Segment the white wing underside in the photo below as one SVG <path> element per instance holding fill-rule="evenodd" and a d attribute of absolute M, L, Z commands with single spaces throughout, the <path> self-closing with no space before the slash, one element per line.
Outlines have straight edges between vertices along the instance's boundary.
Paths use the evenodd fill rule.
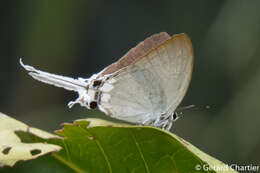
<path fill-rule="evenodd" d="M 103 92 L 103 96 L 101 98 L 100 107 L 113 117 L 123 120 L 135 123 L 142 123 L 155 120 L 163 114 L 168 114 L 173 113 L 183 98 L 188 87 L 191 77 L 193 62 L 193 55 L 190 41 L 185 34 L 171 39 L 157 48 L 153 50 L 147 55 L 131 65 L 121 70 L 113 77 L 107 80 L 108 83 L 113 83 L 113 89 L 107 92 Z M 103 98 L 108 96 L 107 94 L 110 95 L 109 99 Z M 117 81 L 114 83 L 109 80 Z"/>

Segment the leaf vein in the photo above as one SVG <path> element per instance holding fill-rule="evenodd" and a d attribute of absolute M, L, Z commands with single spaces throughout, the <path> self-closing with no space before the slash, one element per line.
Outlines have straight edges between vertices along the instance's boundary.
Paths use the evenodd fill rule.
<path fill-rule="evenodd" d="M 84 171 L 78 167 L 70 161 L 70 162 L 65 159 L 59 155 L 57 154 L 55 154 L 54 157 L 58 160 L 66 165 L 70 168 L 74 170 L 75 172 L 80 173 L 86 173 L 88 172 Z"/>
<path fill-rule="evenodd" d="M 112 173 L 112 168 L 109 160 L 107 155 L 104 150 L 104 149 L 98 139 L 90 132 L 80 126 L 79 126 L 82 130 L 89 134 L 91 134 L 94 138 L 94 140 L 101 152 L 107 164 L 109 172 Z"/>
<path fill-rule="evenodd" d="M 134 134 L 131 132 L 133 140 L 134 140 L 136 147 L 142 159 L 147 173 L 150 173 L 148 165 L 145 159 L 139 144 L 138 143 Z"/>
<path fill-rule="evenodd" d="M 108 157 L 105 152 L 102 146 L 98 140 L 94 140 L 96 141 L 96 143 L 101 151 L 107 163 L 109 170 L 110 173 L 112 173 L 112 170 L 111 165 L 109 161 Z"/>

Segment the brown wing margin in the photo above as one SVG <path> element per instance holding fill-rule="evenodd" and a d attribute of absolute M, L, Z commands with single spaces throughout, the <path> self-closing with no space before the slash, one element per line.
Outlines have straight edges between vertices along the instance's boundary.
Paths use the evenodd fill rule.
<path fill-rule="evenodd" d="M 131 49 L 120 59 L 116 62 L 110 65 L 103 70 L 101 74 L 102 75 L 110 74 L 115 72 L 125 67 L 126 67 L 134 62 L 138 59 L 144 56 L 152 50 L 158 47 L 158 46 L 171 38 L 166 32 L 160 32 L 162 33 L 155 34 L 145 39 L 145 40 L 141 42 L 135 47 Z"/>

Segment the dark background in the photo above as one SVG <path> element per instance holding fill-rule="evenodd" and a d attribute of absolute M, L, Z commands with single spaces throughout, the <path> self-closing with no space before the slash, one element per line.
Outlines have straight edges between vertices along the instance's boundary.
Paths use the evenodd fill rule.
<path fill-rule="evenodd" d="M 184 32 L 189 35 L 193 43 L 195 54 L 195 61 L 192 81 L 182 105 L 194 104 L 199 106 L 210 105 L 212 109 L 199 111 L 189 111 L 185 113 L 184 117 L 177 121 L 172 129 L 175 133 L 209 154 L 228 164 L 248 165 L 249 164 L 260 165 L 260 138 L 259 131 L 260 115 L 259 93 L 260 87 L 260 1 L 255 0 L 247 1 L 239 0 L 235 1 L 211 0 L 181 1 L 169 0 L 159 1 L 151 0 L 119 1 L 83 0 L 71 1 L 67 0 L 37 1 L 17 1 L 1 1 L 0 18 L 0 82 L 1 86 L 0 95 L 0 111 L 28 124 L 49 131 L 59 129 L 62 122 L 71 122 L 76 119 L 93 116 L 102 117 L 99 111 L 90 112 L 78 105 L 69 110 L 66 105 L 70 100 L 74 100 L 77 94 L 58 88 L 41 83 L 30 78 L 18 63 L 19 57 L 23 57 L 24 63 L 32 65 L 42 70 L 74 77 L 88 77 L 92 74 L 98 72 L 108 65 L 122 57 L 128 50 L 147 37 L 155 33 L 166 31 L 171 35 Z"/>

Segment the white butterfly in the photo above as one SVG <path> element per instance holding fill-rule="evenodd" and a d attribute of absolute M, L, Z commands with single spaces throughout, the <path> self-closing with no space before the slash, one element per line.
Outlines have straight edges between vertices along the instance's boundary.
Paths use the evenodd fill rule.
<path fill-rule="evenodd" d="M 163 33 L 155 34 L 145 40 L 132 49 L 124 56 L 116 62 L 107 67 L 99 73 L 93 75 L 89 78 L 85 79 L 81 78 L 75 79 L 68 77 L 52 74 L 38 70 L 31 66 L 24 65 L 20 59 L 21 64 L 29 73 L 33 78 L 46 83 L 65 88 L 65 89 L 78 92 L 79 96 L 76 100 L 69 103 L 68 106 L 72 107 L 75 103 L 79 103 L 80 105 L 89 109 L 93 109 L 97 107 L 102 111 L 108 115 L 115 118 L 138 124 L 154 126 L 169 130 L 174 122 L 178 117 L 175 111 L 182 100 L 188 88 L 191 78 L 193 66 L 193 51 L 191 42 L 189 38 L 186 34 L 178 34 L 171 37 L 166 33 L 162 32 Z"/>

